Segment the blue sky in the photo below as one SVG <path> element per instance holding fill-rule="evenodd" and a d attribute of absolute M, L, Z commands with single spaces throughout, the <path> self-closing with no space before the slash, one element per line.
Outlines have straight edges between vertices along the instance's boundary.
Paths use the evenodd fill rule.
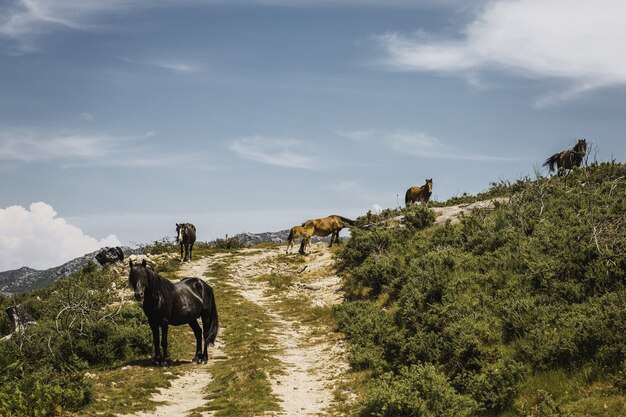
<path fill-rule="evenodd" d="M 407 188 L 433 178 L 435 199 L 484 190 L 493 181 L 531 175 L 547 156 L 572 146 L 580 136 L 593 142 L 593 158 L 625 160 L 626 60 L 622 52 L 626 39 L 626 6 L 620 1 L 525 0 L 511 1 L 422 1 L 307 1 L 188 1 L 0 0 L 0 247 L 0 270 L 27 265 L 46 266 L 104 244 L 145 242 L 174 234 L 174 222 L 189 221 L 197 225 L 201 241 L 243 231 L 256 232 L 288 228 L 309 218 L 336 213 L 354 217 L 374 208 L 394 207 Z M 59 241 L 68 241 L 68 249 L 59 250 Z"/>

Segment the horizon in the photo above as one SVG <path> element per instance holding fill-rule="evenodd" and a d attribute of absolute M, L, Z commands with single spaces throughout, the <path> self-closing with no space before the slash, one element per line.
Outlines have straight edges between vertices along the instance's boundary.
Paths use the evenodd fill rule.
<path fill-rule="evenodd" d="M 192 222 L 198 229 L 198 240 L 207 241 L 244 232 L 257 233 L 285 230 L 310 218 L 336 214 L 352 217 L 402 204 L 405 189 L 433 177 L 433 200 L 485 191 L 490 183 L 534 176 L 549 155 L 571 148 L 579 137 L 591 141 L 590 161 L 626 160 L 623 135 L 626 130 L 626 59 L 619 54 L 626 36 L 622 21 L 626 5 L 615 0 L 594 2 L 555 0 L 481 0 L 468 5 L 460 0 L 328 1 L 241 0 L 97 2 L 93 0 L 28 1 L 12 0 L 0 5 L 0 69 L 2 89 L 0 119 L 0 272 L 26 266 L 38 269 L 55 266 L 104 246 L 144 244 L 175 234 L 175 223 Z"/>

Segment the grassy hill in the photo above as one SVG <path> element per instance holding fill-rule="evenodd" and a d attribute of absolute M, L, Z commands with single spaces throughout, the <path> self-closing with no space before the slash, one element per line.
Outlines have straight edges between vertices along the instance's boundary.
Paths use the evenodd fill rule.
<path fill-rule="evenodd" d="M 510 195 L 510 202 L 464 217 L 459 225 L 433 225 L 435 215 L 423 206 L 404 211 L 406 228 L 353 229 L 351 238 L 339 254 L 349 299 L 336 311 L 340 326 L 351 342 L 351 365 L 365 374 L 371 388 L 356 414 L 363 416 L 625 416 L 626 288 L 626 164 L 608 163 L 586 167 L 562 178 L 523 179 L 513 184 L 494 184 L 485 196 Z M 372 214 L 360 219 L 361 223 L 372 223 Z M 400 213 L 387 212 L 381 217 L 391 217 Z"/>
<path fill-rule="evenodd" d="M 335 320 L 350 342 L 350 362 L 356 373 L 349 390 L 361 399 L 358 409 L 341 410 L 359 416 L 438 416 L 573 417 L 626 415 L 625 401 L 626 301 L 626 164 L 603 164 L 586 167 L 563 178 L 523 179 L 513 184 L 495 184 L 484 194 L 453 199 L 437 206 L 472 202 L 486 198 L 508 196 L 508 201 L 464 216 L 459 224 L 435 224 L 433 211 L 421 206 L 362 216 L 350 238 L 337 253 L 347 299 L 334 313 Z M 47 287 L 21 296 L 19 301 L 38 323 L 26 332 L 0 343 L 0 416 L 33 416 L 69 414 L 99 415 L 115 408 L 130 411 L 142 409 L 151 393 L 177 375 L 181 368 L 155 372 L 124 369 L 130 364 L 149 362 L 152 347 L 143 312 L 137 302 L 120 304 L 120 288 L 126 288 L 126 274 L 88 264 L 80 272 L 61 278 Z M 260 318 L 256 309 L 242 316 L 240 300 L 220 286 L 216 286 L 230 350 L 240 348 L 238 342 L 258 353 L 258 348 L 247 339 L 249 322 Z M 249 380 L 265 373 L 250 372 L 247 378 L 231 378 L 243 364 L 236 360 L 215 377 L 220 400 L 227 401 L 222 387 L 228 385 L 236 398 L 248 399 L 240 393 L 255 387 Z M 156 268 L 165 277 L 174 278 L 177 248 L 166 241 L 143 248 L 151 254 L 166 253 Z M 220 240 L 212 247 L 198 246 L 198 257 L 240 247 L 240 241 Z M 192 355 L 183 348 L 194 347 L 189 335 L 180 332 L 173 337 L 172 351 L 183 358 Z M 8 334 L 13 329 L 6 315 L 0 315 L 0 334 Z M 289 276 L 276 284 L 289 290 Z M 0 299 L 0 308 L 5 308 L 15 300 Z M 98 384 L 88 376 L 93 371 L 99 375 Z M 388 228 L 382 224 L 397 225 L 402 215 L 402 227 Z M 306 262 L 296 256 L 289 261 Z M 93 400 L 106 396 L 109 402 Z M 230 274 L 222 270 L 224 281 Z"/>

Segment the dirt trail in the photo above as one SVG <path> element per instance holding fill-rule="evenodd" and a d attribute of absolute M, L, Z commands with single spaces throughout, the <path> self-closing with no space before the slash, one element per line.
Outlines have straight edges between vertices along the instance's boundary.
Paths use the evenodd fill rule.
<path fill-rule="evenodd" d="M 460 222 L 460 217 L 469 213 L 477 209 L 493 209 L 497 203 L 504 203 L 510 199 L 507 197 L 499 197 L 492 199 L 474 202 L 475 203 L 461 204 L 452 206 L 435 208 L 433 209 L 436 215 L 436 223 L 441 224 L 451 221 L 452 225 Z"/>
<path fill-rule="evenodd" d="M 283 374 L 273 376 L 271 380 L 273 393 L 279 398 L 283 410 L 274 416 L 316 416 L 322 414 L 333 401 L 333 392 L 338 381 L 348 368 L 345 356 L 346 349 L 343 340 L 336 340 L 329 342 L 326 336 L 315 336 L 315 328 L 283 316 L 275 306 L 276 296 L 266 296 L 269 289 L 268 285 L 258 280 L 254 280 L 256 276 L 278 272 L 285 272 L 271 259 L 283 253 L 284 247 L 258 253 L 243 250 L 231 267 L 233 284 L 246 299 L 262 307 L 272 319 L 274 326 L 273 335 L 280 351 L 278 358 L 283 364 Z M 304 279 L 290 288 L 288 296 L 305 298 L 311 305 L 320 307 L 341 303 L 340 280 L 334 273 L 332 254 L 327 250 L 325 242 L 311 245 L 312 254 L 306 257 L 306 270 L 299 275 Z M 295 270 L 289 272 L 298 274 Z M 313 279 L 306 279 L 307 275 Z"/>

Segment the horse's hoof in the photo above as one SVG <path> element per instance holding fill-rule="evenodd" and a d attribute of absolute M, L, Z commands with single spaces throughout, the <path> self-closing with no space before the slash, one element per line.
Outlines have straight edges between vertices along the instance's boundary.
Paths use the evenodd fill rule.
<path fill-rule="evenodd" d="M 200 364 L 202 360 L 201 355 L 196 354 L 192 360 L 192 363 Z"/>
<path fill-rule="evenodd" d="M 203 355 L 202 358 L 202 362 L 203 364 L 207 364 L 208 360 L 208 355 Z"/>

